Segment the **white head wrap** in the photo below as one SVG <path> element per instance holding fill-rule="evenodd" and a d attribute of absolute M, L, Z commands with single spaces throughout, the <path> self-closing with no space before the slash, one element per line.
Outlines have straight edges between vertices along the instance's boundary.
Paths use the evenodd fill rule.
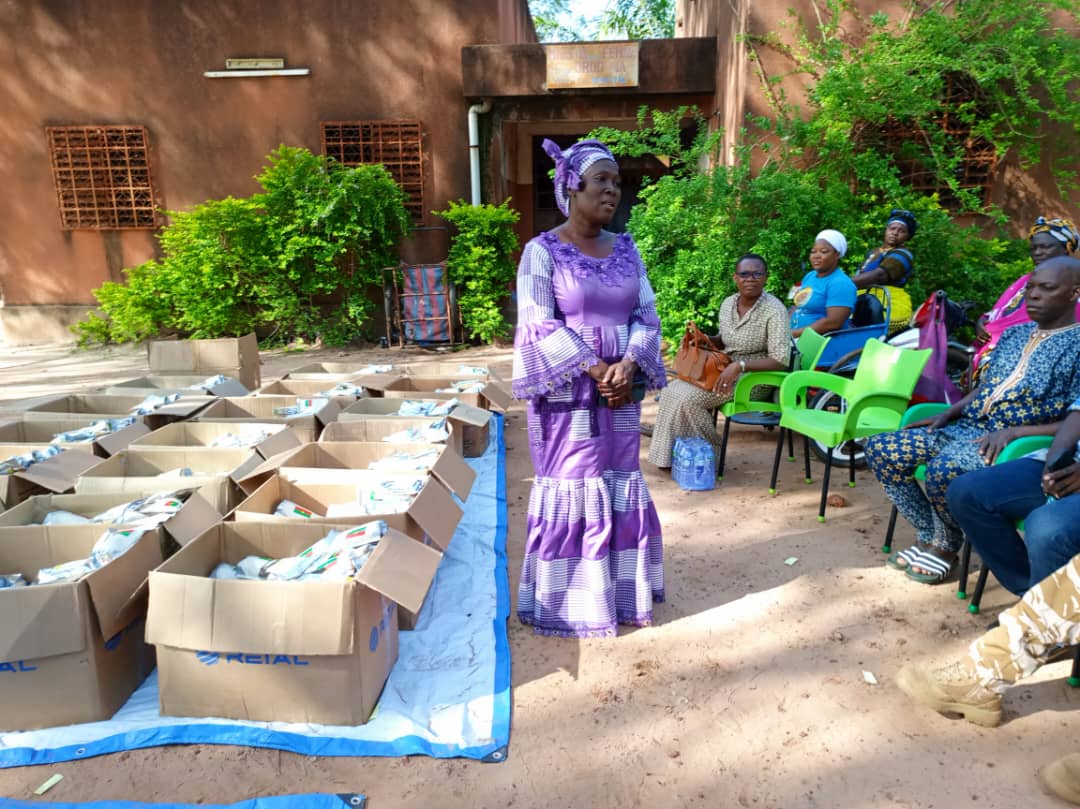
<path fill-rule="evenodd" d="M 846 254 L 847 248 L 847 241 L 843 234 L 839 231 L 834 229 L 827 229 L 822 231 L 815 237 L 815 241 L 821 240 L 825 241 L 833 247 L 839 254 L 841 258 Z"/>

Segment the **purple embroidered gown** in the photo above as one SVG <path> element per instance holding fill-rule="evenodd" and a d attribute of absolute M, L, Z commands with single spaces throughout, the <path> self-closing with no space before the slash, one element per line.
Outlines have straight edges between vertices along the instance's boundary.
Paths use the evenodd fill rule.
<path fill-rule="evenodd" d="M 513 387 L 516 398 L 528 401 L 528 430 L 535 477 L 529 503 L 525 555 L 518 597 L 518 617 L 542 634 L 585 637 L 615 635 L 617 624 L 650 625 L 653 603 L 664 599 L 661 529 L 658 518 L 639 467 L 640 402 L 613 409 L 598 406 L 596 385 L 586 370 L 601 360 L 611 363 L 627 357 L 635 360 L 652 388 L 664 387 L 666 377 L 660 354 L 660 334 L 653 293 L 637 250 L 629 234 L 618 235 L 612 253 L 605 259 L 590 258 L 549 231 L 528 242 L 523 253 L 517 277 L 518 319 L 515 340 Z"/>

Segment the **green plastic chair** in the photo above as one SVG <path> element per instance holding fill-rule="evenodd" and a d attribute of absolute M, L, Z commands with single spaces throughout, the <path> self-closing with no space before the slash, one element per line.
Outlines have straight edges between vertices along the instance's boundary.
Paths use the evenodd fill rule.
<path fill-rule="evenodd" d="M 919 378 L 932 353 L 931 349 L 915 350 L 897 348 L 875 339 L 867 340 L 854 377 L 848 378 L 817 371 L 794 371 L 786 377 L 780 388 L 781 427 L 773 465 L 770 492 L 774 494 L 785 432 L 791 431 L 816 440 L 829 448 L 826 457 L 818 518 L 823 523 L 834 449 L 849 441 L 897 429 Z M 845 401 L 841 413 L 814 409 L 808 405 L 810 389 L 832 391 Z M 849 486 L 855 486 L 854 464 L 850 464 Z"/>
<path fill-rule="evenodd" d="M 780 420 L 780 405 L 772 401 L 758 401 L 750 398 L 752 390 L 759 386 L 769 386 L 778 388 L 789 374 L 798 370 L 813 370 L 831 339 L 820 335 L 811 328 L 805 328 L 793 349 L 791 367 L 786 371 L 753 371 L 742 374 L 738 380 L 731 400 L 721 406 L 720 410 L 725 419 L 716 479 L 722 480 L 723 476 L 731 422 L 755 426 L 776 427 Z M 804 441 L 804 453 L 809 477 L 809 444 Z M 792 446 L 789 433 L 789 460 L 794 461 Z"/>

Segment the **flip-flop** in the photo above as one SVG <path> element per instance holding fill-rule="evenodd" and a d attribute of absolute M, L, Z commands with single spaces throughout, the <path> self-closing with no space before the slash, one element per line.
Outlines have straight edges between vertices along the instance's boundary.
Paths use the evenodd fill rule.
<path fill-rule="evenodd" d="M 940 584 L 948 580 L 956 563 L 956 559 L 947 561 L 928 551 L 919 551 L 914 559 L 910 561 L 911 566 L 918 566 L 930 571 L 929 573 L 917 573 L 910 567 L 905 572 L 908 578 L 923 584 L 934 585 Z"/>
<path fill-rule="evenodd" d="M 913 545 L 906 549 L 893 552 L 886 560 L 886 564 L 895 569 L 901 571 L 907 570 L 913 560 L 917 558 L 921 550 L 918 545 Z"/>

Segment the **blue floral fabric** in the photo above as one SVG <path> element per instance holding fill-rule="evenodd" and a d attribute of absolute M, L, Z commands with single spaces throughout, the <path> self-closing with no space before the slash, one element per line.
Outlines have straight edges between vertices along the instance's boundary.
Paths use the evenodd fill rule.
<path fill-rule="evenodd" d="M 964 408 L 960 417 L 941 429 L 915 428 L 876 435 L 867 440 L 866 461 L 899 511 L 916 529 L 918 542 L 948 554 L 955 553 L 963 543 L 963 533 L 948 511 L 945 496 L 949 484 L 960 475 L 986 465 L 979 453 L 977 438 L 1002 429 L 1027 424 L 1046 424 L 1061 420 L 1080 394 L 1080 324 L 1047 332 L 1030 322 L 1007 329 L 991 355 L 974 397 Z M 926 464 L 925 492 L 912 478 L 916 466 Z"/>

